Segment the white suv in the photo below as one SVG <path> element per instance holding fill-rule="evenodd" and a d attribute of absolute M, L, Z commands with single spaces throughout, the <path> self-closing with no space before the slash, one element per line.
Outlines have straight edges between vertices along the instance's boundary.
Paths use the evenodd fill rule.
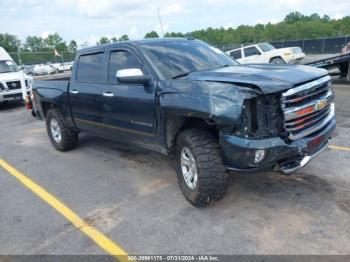
<path fill-rule="evenodd" d="M 32 80 L 31 77 L 27 76 L 20 70 L 16 64 L 4 49 L 0 46 L 0 103 L 8 101 L 22 101 L 30 93 L 31 85 Z"/>
<path fill-rule="evenodd" d="M 289 63 L 296 63 L 303 59 L 305 56 L 300 47 L 292 47 L 277 49 L 269 43 L 261 43 L 259 44 L 251 45 L 236 49 L 225 52 L 230 56 L 242 64 L 259 63 L 274 63 L 278 64 Z"/>

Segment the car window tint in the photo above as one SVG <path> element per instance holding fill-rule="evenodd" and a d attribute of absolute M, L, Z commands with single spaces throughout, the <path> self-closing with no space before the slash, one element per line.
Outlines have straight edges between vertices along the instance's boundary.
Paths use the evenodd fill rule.
<path fill-rule="evenodd" d="M 92 54 L 84 55 L 80 56 L 77 69 L 77 81 L 82 82 L 99 83 L 101 82 L 101 78 L 103 66 L 103 53 L 94 53 L 96 54 Z"/>
<path fill-rule="evenodd" d="M 116 72 L 119 70 L 123 69 L 138 68 L 142 70 L 142 66 L 134 55 L 126 51 L 114 51 L 110 53 L 109 68 L 109 82 L 112 83 L 117 83 Z"/>
<path fill-rule="evenodd" d="M 242 57 L 241 53 L 241 49 L 237 50 L 230 52 L 230 56 L 234 58 L 235 59 L 240 59 Z"/>
<path fill-rule="evenodd" d="M 246 58 L 247 57 L 260 54 L 260 53 L 256 47 L 246 47 L 248 48 L 244 48 L 244 52 Z"/>

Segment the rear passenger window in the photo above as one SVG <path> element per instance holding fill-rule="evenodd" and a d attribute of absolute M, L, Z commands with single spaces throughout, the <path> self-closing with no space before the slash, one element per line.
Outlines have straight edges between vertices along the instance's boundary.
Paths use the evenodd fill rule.
<path fill-rule="evenodd" d="M 133 54 L 130 53 L 125 51 L 113 51 L 115 52 L 111 52 L 109 64 L 109 82 L 112 83 L 117 83 L 116 72 L 119 70 L 123 69 L 138 68 L 142 70 L 142 66 Z"/>
<path fill-rule="evenodd" d="M 96 54 L 92 54 L 84 55 L 80 56 L 77 69 L 77 81 L 80 82 L 100 83 L 101 82 L 101 78 L 103 66 L 103 53 L 94 53 Z"/>
<path fill-rule="evenodd" d="M 249 48 L 244 48 L 245 57 L 254 56 L 252 55 L 257 55 L 261 54 L 257 48 L 255 47 L 247 47 Z"/>
<path fill-rule="evenodd" d="M 234 59 L 238 59 L 242 58 L 241 49 L 240 49 L 238 50 L 237 50 L 230 52 L 230 56 L 234 58 Z"/>

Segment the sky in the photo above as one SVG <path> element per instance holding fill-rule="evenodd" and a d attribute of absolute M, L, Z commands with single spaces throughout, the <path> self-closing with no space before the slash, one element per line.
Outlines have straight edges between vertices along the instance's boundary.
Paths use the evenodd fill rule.
<path fill-rule="evenodd" d="M 8 32 L 16 35 L 23 41 L 27 35 L 33 35 L 45 37 L 51 33 L 57 32 L 67 41 L 74 39 L 81 45 L 94 45 L 102 36 L 117 37 L 127 33 L 131 39 L 141 39 L 148 31 L 156 30 L 160 36 L 162 33 L 158 16 L 158 9 L 162 22 L 164 32 L 180 32 L 184 33 L 195 30 L 210 27 L 236 27 L 242 24 L 249 25 L 254 25 L 258 23 L 276 23 L 282 20 L 289 12 L 296 11 L 309 15 L 313 13 L 326 14 L 333 18 L 338 19 L 350 14 L 350 0 L 265 0 L 259 1 L 253 0 L 141 0 L 16 0 L 0 0 L 0 33 Z"/>

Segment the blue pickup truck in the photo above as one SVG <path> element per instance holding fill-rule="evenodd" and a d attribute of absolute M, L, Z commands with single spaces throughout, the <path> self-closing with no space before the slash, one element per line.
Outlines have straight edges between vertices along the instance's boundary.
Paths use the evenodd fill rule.
<path fill-rule="evenodd" d="M 33 115 L 46 121 L 47 132 L 54 147 L 62 152 L 71 149 L 77 145 L 79 132 L 86 132 L 113 140 L 138 146 L 175 156 L 179 185 L 186 198 L 196 206 L 204 206 L 221 199 L 226 191 L 229 171 L 236 173 L 250 173 L 274 170 L 279 170 L 287 174 L 294 172 L 303 167 L 327 145 L 336 126 L 331 79 L 326 70 L 303 66 L 261 64 L 241 65 L 217 49 L 199 40 L 166 38 L 115 43 L 88 48 L 78 51 L 70 79 L 61 79 L 57 81 L 35 81 L 33 89 Z"/>

